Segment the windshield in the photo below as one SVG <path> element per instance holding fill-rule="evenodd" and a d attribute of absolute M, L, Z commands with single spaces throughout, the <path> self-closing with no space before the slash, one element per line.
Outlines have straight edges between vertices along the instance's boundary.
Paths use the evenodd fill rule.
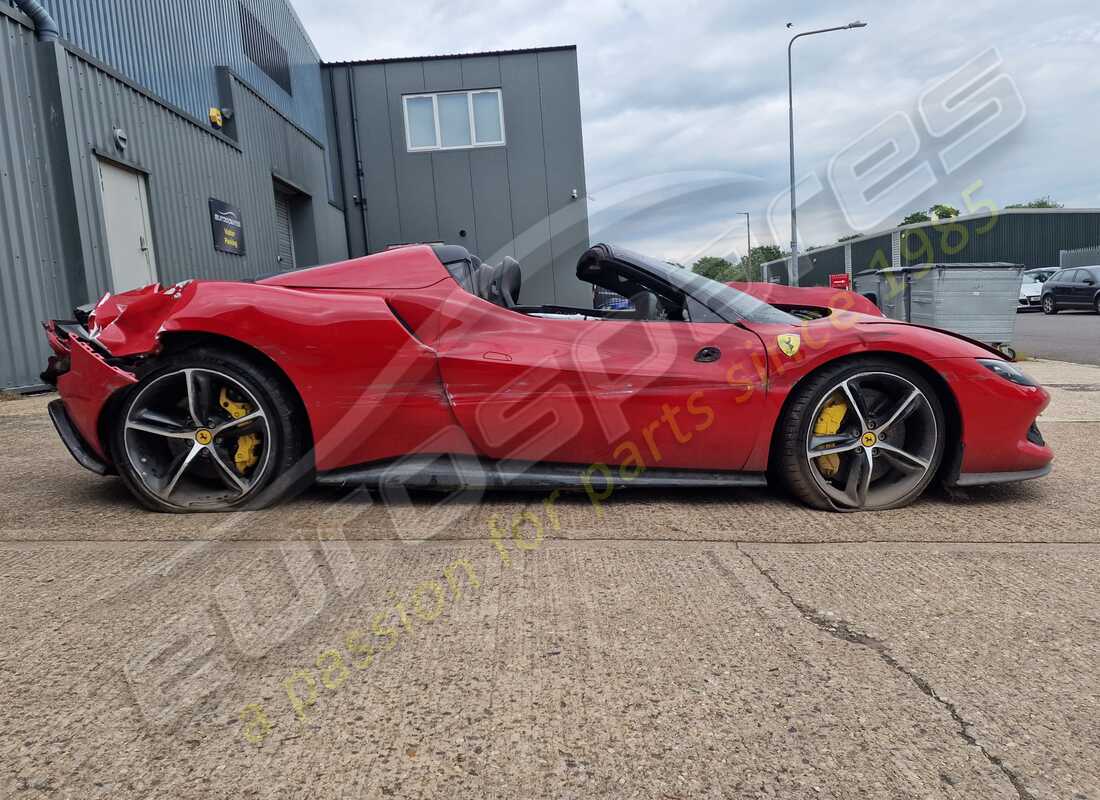
<path fill-rule="evenodd" d="M 730 322 L 741 320 L 760 323 L 799 324 L 799 319 L 750 295 L 679 266 L 629 250 L 616 247 L 612 252 L 617 259 L 634 264 L 653 274 L 709 308 Z"/>

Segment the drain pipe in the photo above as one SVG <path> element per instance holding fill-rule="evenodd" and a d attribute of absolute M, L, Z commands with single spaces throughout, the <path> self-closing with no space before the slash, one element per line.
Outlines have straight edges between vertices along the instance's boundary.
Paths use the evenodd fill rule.
<path fill-rule="evenodd" d="M 55 41 L 59 39 L 60 33 L 57 23 L 47 10 L 36 0 L 14 0 L 15 4 L 32 19 L 35 24 L 38 40 L 45 42 Z"/>
<path fill-rule="evenodd" d="M 364 242 L 364 255 L 370 254 L 367 208 L 364 186 L 364 167 L 360 149 L 359 134 L 359 122 L 355 76 L 355 66 L 350 64 L 346 67 L 348 74 L 348 84 L 351 118 L 351 130 L 355 162 L 357 194 L 353 199 L 359 209 Z"/>

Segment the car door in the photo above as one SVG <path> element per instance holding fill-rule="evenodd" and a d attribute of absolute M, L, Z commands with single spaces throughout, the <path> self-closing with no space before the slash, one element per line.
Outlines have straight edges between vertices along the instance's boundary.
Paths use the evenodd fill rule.
<path fill-rule="evenodd" d="M 1076 271 L 1072 269 L 1067 269 L 1055 274 L 1050 281 L 1050 290 L 1057 305 L 1064 308 L 1073 305 L 1073 277 Z"/>
<path fill-rule="evenodd" d="M 1078 280 L 1075 286 L 1075 293 L 1077 305 L 1084 308 L 1092 308 L 1097 289 L 1097 275 L 1100 271 L 1088 268 L 1077 269 L 1078 276 Z"/>
<path fill-rule="evenodd" d="M 1062 296 L 1059 301 L 1063 307 L 1076 307 L 1080 305 L 1081 301 L 1082 278 L 1081 271 L 1077 269 L 1067 270 L 1065 279 L 1060 285 Z"/>
<path fill-rule="evenodd" d="M 469 296 L 458 313 L 446 309 L 435 346 L 445 387 L 456 416 L 479 453 L 494 459 L 600 465 L 632 475 L 651 468 L 686 468 L 736 470 L 744 465 L 759 435 L 757 420 L 764 402 L 764 381 L 755 365 L 764 363 L 764 349 L 758 337 L 743 328 L 725 323 L 567 318 L 526 315 Z"/>

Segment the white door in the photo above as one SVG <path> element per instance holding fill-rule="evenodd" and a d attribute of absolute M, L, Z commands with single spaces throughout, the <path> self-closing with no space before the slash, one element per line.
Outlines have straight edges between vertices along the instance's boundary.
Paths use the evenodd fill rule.
<path fill-rule="evenodd" d="M 147 188 L 145 174 L 126 169 L 104 160 L 98 160 L 102 201 L 109 253 L 113 293 L 118 293 L 157 282 L 156 263 L 152 240 Z"/>

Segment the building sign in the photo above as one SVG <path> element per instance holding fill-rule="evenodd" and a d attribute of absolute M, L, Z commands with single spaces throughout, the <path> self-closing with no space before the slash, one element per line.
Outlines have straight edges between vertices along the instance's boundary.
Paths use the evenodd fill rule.
<path fill-rule="evenodd" d="M 245 248 L 240 210 L 222 201 L 210 197 L 209 204 L 215 250 L 222 252 L 244 256 Z"/>
<path fill-rule="evenodd" d="M 850 290 L 850 285 L 849 276 L 845 273 L 840 273 L 838 274 L 830 274 L 829 276 L 830 286 L 835 289 Z"/>

